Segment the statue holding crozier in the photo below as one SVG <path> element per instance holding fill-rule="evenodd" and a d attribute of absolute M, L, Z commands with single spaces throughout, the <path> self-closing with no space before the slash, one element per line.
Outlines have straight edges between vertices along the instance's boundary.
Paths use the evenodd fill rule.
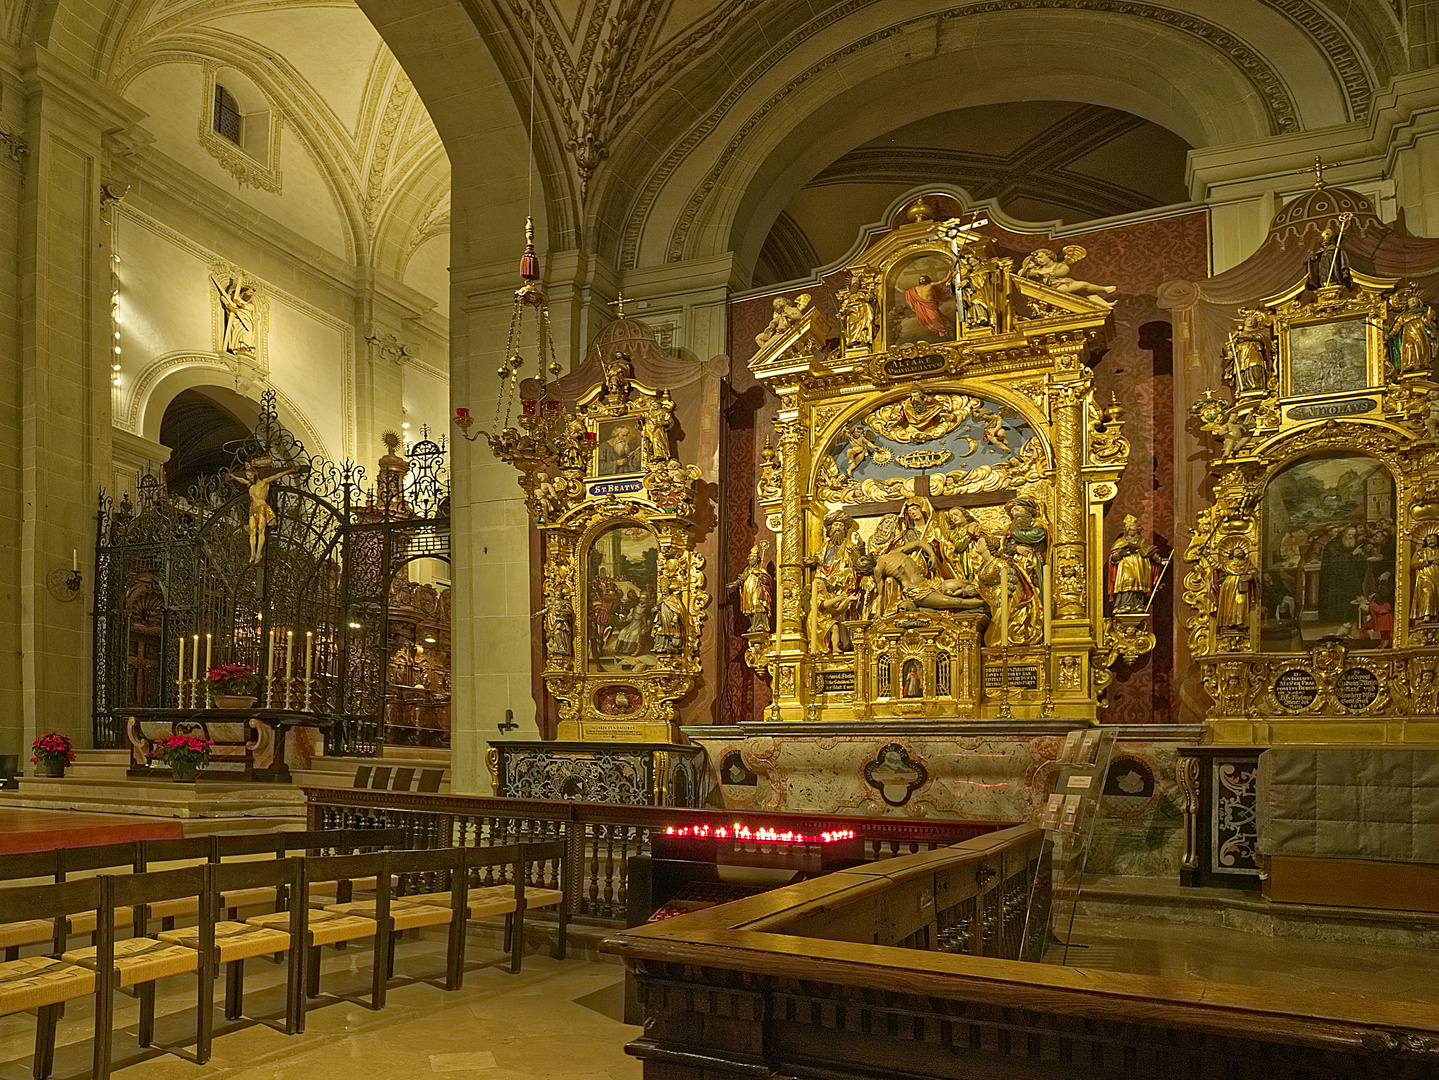
<path fill-rule="evenodd" d="M 1115 614 L 1138 614 L 1147 611 L 1154 582 L 1154 568 L 1163 563 L 1154 546 L 1143 534 L 1138 520 L 1133 514 L 1126 514 L 1123 520 L 1122 533 L 1111 547 L 1108 566 L 1109 590 Z"/>

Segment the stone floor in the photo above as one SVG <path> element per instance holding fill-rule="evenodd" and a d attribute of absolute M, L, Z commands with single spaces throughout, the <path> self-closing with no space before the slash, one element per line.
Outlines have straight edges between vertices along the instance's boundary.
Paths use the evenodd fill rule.
<path fill-rule="evenodd" d="M 623 969 L 619 965 L 530 954 L 519 975 L 509 975 L 503 954 L 473 944 L 463 990 L 447 993 L 431 982 L 402 980 L 438 977 L 443 971 L 443 945 L 422 940 L 401 943 L 396 965 L 400 983 L 390 990 L 387 1007 L 379 1013 L 330 995 L 353 993 L 361 1000 L 369 982 L 368 950 L 326 951 L 322 986 L 326 996 L 308 1012 L 306 1032 L 292 1037 L 260 1022 L 227 1023 L 218 1017 L 212 1060 L 202 1067 L 175 1054 L 135 1046 L 136 1005 L 130 997 L 118 997 L 114 1055 L 118 1080 L 362 1080 L 435 1076 L 484 1080 L 639 1080 L 641 1063 L 625 1054 L 623 1045 L 640 1031 L 622 1024 Z M 184 975 L 162 981 L 156 1041 L 191 1052 L 194 1038 L 194 978 Z M 56 1080 L 77 1080 L 89 1074 L 91 1008 L 78 1002 L 61 1022 L 55 1073 Z M 28 1078 L 33 1044 L 33 1013 L 0 1019 L 0 1079 Z M 248 1016 L 281 1016 L 283 968 L 262 960 L 247 962 L 245 1003 Z"/>

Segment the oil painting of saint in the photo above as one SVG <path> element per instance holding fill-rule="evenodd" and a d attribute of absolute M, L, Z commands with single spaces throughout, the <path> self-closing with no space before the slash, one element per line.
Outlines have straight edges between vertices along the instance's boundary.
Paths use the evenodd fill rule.
<path fill-rule="evenodd" d="M 1367 324 L 1361 318 L 1341 321 L 1292 327 L 1289 332 L 1289 393 L 1293 396 L 1317 396 L 1363 389 L 1369 385 L 1368 340 Z"/>
<path fill-rule="evenodd" d="M 641 471 L 641 441 L 638 420 L 622 420 L 609 425 L 603 425 L 598 433 L 596 475 L 601 476 L 627 475 Z"/>
<path fill-rule="evenodd" d="M 1392 476 L 1380 462 L 1359 454 L 1333 453 L 1305 458 L 1283 469 L 1267 486 L 1263 499 L 1263 536 L 1258 587 L 1254 589 L 1264 649 L 1300 652 L 1324 636 L 1341 638 L 1352 648 L 1383 648 L 1392 643 L 1395 595 L 1395 490 Z"/>
<path fill-rule="evenodd" d="M 655 638 L 656 612 L 660 602 L 658 590 L 658 542 L 653 533 L 641 526 L 620 525 L 605 530 L 594 539 L 589 549 L 586 579 L 586 654 L 590 670 L 604 672 L 639 672 L 655 667 L 657 649 Z"/>
<path fill-rule="evenodd" d="M 918 342 L 945 342 L 955 340 L 957 335 L 957 308 L 952 286 L 953 266 L 948 257 L 935 253 L 921 253 L 899 265 L 892 274 L 887 313 L 890 330 L 889 343 Z"/>

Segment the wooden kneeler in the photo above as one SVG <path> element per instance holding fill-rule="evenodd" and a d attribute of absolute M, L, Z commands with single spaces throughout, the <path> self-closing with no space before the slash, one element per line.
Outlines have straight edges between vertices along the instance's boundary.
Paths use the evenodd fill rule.
<path fill-rule="evenodd" d="M 34 956 L 0 962 L 0 1016 L 34 1009 L 37 1014 L 33 1075 L 38 1080 L 45 1080 L 53 1070 L 54 1048 L 59 1017 L 64 1002 L 95 995 L 92 1073 L 95 1080 L 108 1080 L 111 1069 L 111 1031 L 113 1020 L 113 984 L 109 978 L 98 978 L 94 970 L 64 962 L 55 956 Z M 70 915 L 94 914 L 97 952 L 106 971 L 113 960 L 114 935 L 108 877 L 96 877 L 63 883 L 6 890 L 4 901 L 6 915 L 18 921 L 49 920 L 54 930 L 52 942 L 56 955 L 63 949 Z"/>

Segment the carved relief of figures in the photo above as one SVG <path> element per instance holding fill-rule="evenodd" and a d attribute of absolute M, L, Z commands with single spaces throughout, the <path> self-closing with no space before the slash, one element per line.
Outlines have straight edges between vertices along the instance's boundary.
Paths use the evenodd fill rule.
<path fill-rule="evenodd" d="M 755 339 L 756 345 L 763 348 L 781 336 L 797 323 L 810 304 L 811 296 L 805 293 L 792 300 L 785 297 L 776 297 L 773 301 L 772 308 L 773 314 L 765 329 L 758 334 Z"/>
<path fill-rule="evenodd" d="M 820 558 L 806 561 L 814 573 L 810 595 L 809 622 L 809 644 L 812 653 L 847 653 L 852 647 L 849 633 L 842 621 L 848 618 L 860 599 L 858 591 L 858 564 L 865 551 L 864 544 L 857 534 L 853 520 L 841 511 L 827 516 L 825 524 L 827 543 Z"/>
<path fill-rule="evenodd" d="M 1062 293 L 1090 298 L 1111 307 L 1113 303 L 1100 298 L 1118 291 L 1115 285 L 1100 285 L 1074 278 L 1072 272 L 1073 265 L 1086 257 L 1087 251 L 1079 245 L 1066 245 L 1058 258 L 1051 249 L 1039 248 L 1025 258 L 1018 273 L 1022 276 L 1041 283 Z"/>
<path fill-rule="evenodd" d="M 1439 532 L 1430 531 L 1417 540 L 1411 558 L 1413 581 L 1410 609 L 1411 619 L 1414 623 L 1429 623 L 1439 621 Z"/>
<path fill-rule="evenodd" d="M 844 336 L 843 347 L 869 347 L 874 341 L 877 329 L 877 302 L 872 292 L 857 282 L 852 282 L 850 288 L 838 290 L 837 297 Z"/>
<path fill-rule="evenodd" d="M 1264 393 L 1268 388 L 1272 370 L 1272 321 L 1263 311 L 1247 310 L 1240 313 L 1242 320 L 1241 326 L 1230 333 L 1224 352 L 1224 376 L 1231 381 L 1236 394 Z"/>
<path fill-rule="evenodd" d="M 224 313 L 221 349 L 223 353 L 240 357 L 253 357 L 256 352 L 256 313 L 254 303 L 255 289 L 252 284 L 239 282 L 233 276 L 223 285 L 213 275 L 210 280 L 220 295 L 220 300 Z"/>
<path fill-rule="evenodd" d="M 773 579 L 763 565 L 763 545 L 757 543 L 752 546 L 746 565 L 739 578 L 727 584 L 726 589 L 740 589 L 740 611 L 749 618 L 748 633 L 768 632 L 770 628 L 769 615 L 773 589 Z"/>
<path fill-rule="evenodd" d="M 1427 373 L 1431 369 L 1436 350 L 1436 340 L 1439 336 L 1439 326 L 1436 326 L 1434 311 L 1418 295 L 1410 294 L 1391 322 L 1385 338 L 1389 359 L 1395 374 Z"/>
<path fill-rule="evenodd" d="M 949 395 L 933 395 L 916 386 L 907 397 L 878 408 L 868 418 L 867 423 L 882 436 L 896 441 L 908 443 L 922 443 L 941 438 L 965 420 L 979 403 L 971 399 Z"/>
<path fill-rule="evenodd" d="M 1148 611 L 1150 595 L 1154 585 L 1154 568 L 1163 564 L 1154 546 L 1144 535 L 1139 520 L 1132 514 L 1126 514 L 1123 520 L 1122 533 L 1110 548 L 1109 563 L 1110 592 L 1114 614 L 1136 614 Z"/>
<path fill-rule="evenodd" d="M 1011 560 L 999 557 L 990 548 L 991 541 L 981 533 L 974 542 L 975 582 L 980 597 L 990 609 L 990 623 L 984 637 L 985 645 L 996 646 L 1005 643 L 1006 625 L 1000 616 L 1004 608 L 1003 597 L 1006 587 L 1009 595 L 1008 606 L 1007 639 L 1009 645 L 1030 645 L 1039 643 L 1043 636 L 1042 615 L 1037 588 L 1028 574 Z"/>
<path fill-rule="evenodd" d="M 766 436 L 766 442 L 760 453 L 761 461 L 760 473 L 757 484 L 757 497 L 761 500 L 769 500 L 779 498 L 782 490 L 782 450 L 772 445 Z"/>
<path fill-rule="evenodd" d="M 1258 571 L 1245 544 L 1237 543 L 1228 551 L 1218 567 L 1216 609 L 1217 625 L 1222 629 L 1234 629 L 1247 628 L 1257 597 Z"/>
<path fill-rule="evenodd" d="M 1041 582 L 1041 568 L 1044 564 L 1049 540 L 1048 528 L 1040 519 L 1040 511 L 1036 502 L 1028 497 L 1020 497 L 1009 501 L 1004 508 L 1011 522 L 1002 540 L 1002 551 L 1024 569 L 1037 587 Z"/>

